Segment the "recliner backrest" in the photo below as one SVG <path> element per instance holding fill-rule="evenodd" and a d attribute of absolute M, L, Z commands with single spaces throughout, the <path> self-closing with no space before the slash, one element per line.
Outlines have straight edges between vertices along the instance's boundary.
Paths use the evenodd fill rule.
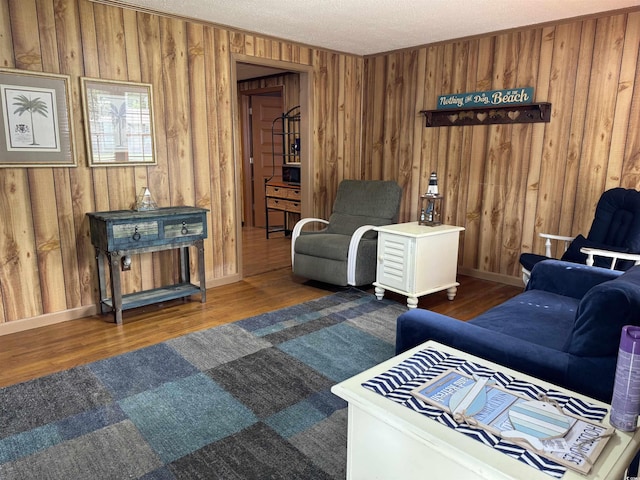
<path fill-rule="evenodd" d="M 327 233 L 334 233 L 346 235 L 352 235 L 357 228 L 363 225 L 371 225 L 378 226 L 391 224 L 397 222 L 402 194 L 402 190 L 395 181 L 361 180 L 343 180 L 339 186 L 327 229 Z"/>
<path fill-rule="evenodd" d="M 615 247 L 621 247 L 632 253 L 640 253 L 640 192 L 632 189 L 614 188 L 604 192 L 598 202 L 593 222 L 587 238 L 591 241 Z"/>

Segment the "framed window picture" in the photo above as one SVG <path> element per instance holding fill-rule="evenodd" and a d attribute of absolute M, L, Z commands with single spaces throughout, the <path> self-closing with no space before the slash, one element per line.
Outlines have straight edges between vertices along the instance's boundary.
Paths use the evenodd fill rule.
<path fill-rule="evenodd" d="M 81 84 L 84 104 L 85 132 L 90 167 L 152 165 L 158 163 L 155 154 L 154 125 L 152 106 L 152 85 L 148 84 L 97 79 L 82 77 Z"/>
<path fill-rule="evenodd" d="M 74 144 L 72 110 L 70 106 L 70 76 L 11 69 L 0 69 L 0 167 L 76 167 L 76 154 Z"/>

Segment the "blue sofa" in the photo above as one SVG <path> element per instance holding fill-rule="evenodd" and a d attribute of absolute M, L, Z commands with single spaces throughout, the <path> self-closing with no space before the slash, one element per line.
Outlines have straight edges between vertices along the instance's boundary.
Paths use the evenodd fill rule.
<path fill-rule="evenodd" d="M 433 340 L 606 402 L 611 401 L 621 330 L 624 325 L 640 325 L 640 266 L 635 266 L 624 272 L 554 260 L 544 260 L 533 268 L 531 278 L 524 292 L 466 322 L 423 309 L 415 309 L 402 314 L 397 321 L 396 353 L 400 353 L 426 341 Z"/>

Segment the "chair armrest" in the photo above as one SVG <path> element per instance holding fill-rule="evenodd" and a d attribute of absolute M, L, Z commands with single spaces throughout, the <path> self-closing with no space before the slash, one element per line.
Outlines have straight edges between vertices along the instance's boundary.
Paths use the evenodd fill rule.
<path fill-rule="evenodd" d="M 296 223 L 292 231 L 291 242 L 291 258 L 292 268 L 293 268 L 295 252 L 295 242 L 298 236 L 300 236 L 302 230 L 305 225 L 315 222 L 324 224 L 328 225 L 329 221 L 323 219 L 315 218 L 303 218 Z"/>
<path fill-rule="evenodd" d="M 560 295 L 567 296 L 577 299 L 580 299 L 594 286 L 604 282 L 616 278 L 623 273 L 622 271 L 612 270 L 552 259 L 548 259 L 540 262 L 533 267 L 531 274 L 531 278 L 524 290 L 541 290 Z"/>
<path fill-rule="evenodd" d="M 356 266 L 357 252 L 360 241 L 365 233 L 376 228 L 372 225 L 363 225 L 355 230 L 350 241 L 347 260 L 347 283 L 352 286 L 355 286 Z"/>
<path fill-rule="evenodd" d="M 580 252 L 587 255 L 586 265 L 592 266 L 594 262 L 594 255 L 601 256 L 612 259 L 611 262 L 610 269 L 613 270 L 618 259 L 627 260 L 631 260 L 635 262 L 635 265 L 640 265 L 640 254 L 634 254 L 618 252 L 587 247 L 580 248 Z"/>
<path fill-rule="evenodd" d="M 539 236 L 546 239 L 545 244 L 545 256 L 552 258 L 551 249 L 551 240 L 562 241 L 564 242 L 564 251 L 566 251 L 568 247 L 571 242 L 575 237 L 559 235 L 549 234 L 543 233 L 539 233 Z"/>

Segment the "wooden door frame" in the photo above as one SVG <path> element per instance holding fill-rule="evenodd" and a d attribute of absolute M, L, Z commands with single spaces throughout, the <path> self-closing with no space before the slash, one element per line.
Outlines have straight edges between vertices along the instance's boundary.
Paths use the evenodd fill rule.
<path fill-rule="evenodd" d="M 246 226 L 254 226 L 253 217 L 250 222 L 246 220 L 248 215 L 254 210 L 247 205 L 247 192 L 253 192 L 253 188 L 251 178 L 247 178 L 246 172 L 252 169 L 250 161 L 250 154 L 252 139 L 249 134 L 248 127 L 250 125 L 249 102 L 250 97 L 275 92 L 279 92 L 282 100 L 284 103 L 284 86 L 279 86 L 259 88 L 240 91 L 240 96 L 241 103 L 240 108 L 241 112 L 242 124 L 238 130 L 241 136 L 242 152 L 241 172 L 245 173 L 242 179 L 242 193 L 241 197 L 243 216 Z"/>
<path fill-rule="evenodd" d="M 242 166 L 242 137 L 239 120 L 241 112 L 238 100 L 239 99 L 237 83 L 237 63 L 246 63 L 283 69 L 300 74 L 300 109 L 301 117 L 300 126 L 301 150 L 301 218 L 312 216 L 314 156 L 313 151 L 313 124 L 312 120 L 313 106 L 313 66 L 275 60 L 265 59 L 231 52 L 231 71 L 233 130 L 233 150 L 235 177 L 236 231 L 236 264 L 238 268 L 236 275 L 240 281 L 243 277 L 242 232 L 242 199 L 243 187 L 240 173 Z"/>

